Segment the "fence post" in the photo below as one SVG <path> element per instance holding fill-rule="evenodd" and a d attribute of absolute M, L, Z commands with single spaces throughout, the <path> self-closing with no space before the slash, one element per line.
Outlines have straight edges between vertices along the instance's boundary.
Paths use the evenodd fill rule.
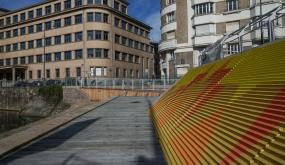
<path fill-rule="evenodd" d="M 107 80 L 104 80 L 104 86 L 106 90 L 107 87 Z"/>
<path fill-rule="evenodd" d="M 166 79 L 164 77 L 164 87 L 163 87 L 165 91 L 166 87 Z"/>
<path fill-rule="evenodd" d="M 122 89 L 124 89 L 124 78 L 122 81 Z"/>
<path fill-rule="evenodd" d="M 142 90 L 144 90 L 144 79 L 142 79 Z"/>
<path fill-rule="evenodd" d="M 98 79 L 96 77 L 95 81 L 95 85 L 97 89 L 98 87 Z"/>
<path fill-rule="evenodd" d="M 134 80 L 132 78 L 132 90 L 134 90 Z"/>
<path fill-rule="evenodd" d="M 242 44 L 243 37 L 241 36 L 239 36 L 238 40 L 239 38 L 239 52 L 243 52 L 243 42 Z"/>
<path fill-rule="evenodd" d="M 154 78 L 152 84 L 153 88 L 153 92 L 155 89 L 155 82 Z"/>
<path fill-rule="evenodd" d="M 115 88 L 115 80 L 112 81 L 113 89 Z"/>

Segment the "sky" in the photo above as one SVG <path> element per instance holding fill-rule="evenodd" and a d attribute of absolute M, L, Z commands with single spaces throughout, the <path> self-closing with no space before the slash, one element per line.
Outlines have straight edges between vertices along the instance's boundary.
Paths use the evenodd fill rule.
<path fill-rule="evenodd" d="M 161 37 L 160 32 L 160 0 L 128 0 L 130 4 L 129 9 L 129 15 L 149 25 L 153 28 L 151 32 L 151 40 L 159 42 Z M 45 1 L 43 0 L 0 0 L 0 6 L 1 8 L 5 8 L 11 10 L 13 10 L 31 5 L 40 2 Z"/>

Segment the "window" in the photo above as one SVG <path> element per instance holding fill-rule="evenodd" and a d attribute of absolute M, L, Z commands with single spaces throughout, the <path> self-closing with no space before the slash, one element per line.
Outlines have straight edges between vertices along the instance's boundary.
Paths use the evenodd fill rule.
<path fill-rule="evenodd" d="M 121 12 L 125 13 L 126 15 L 127 13 L 127 7 L 123 5 L 121 5 Z"/>
<path fill-rule="evenodd" d="M 56 71 L 56 78 L 60 78 L 60 69 L 57 68 Z"/>
<path fill-rule="evenodd" d="M 145 32 L 142 28 L 140 31 L 140 35 L 143 36 L 144 36 L 144 32 Z"/>
<path fill-rule="evenodd" d="M 82 4 L 82 0 L 75 0 L 75 7 L 81 6 Z"/>
<path fill-rule="evenodd" d="M 6 52 L 10 52 L 11 50 L 11 45 L 6 45 Z"/>
<path fill-rule="evenodd" d="M 87 3 L 89 5 L 94 4 L 94 1 L 92 0 L 88 0 Z"/>
<path fill-rule="evenodd" d="M 176 3 L 175 2 L 175 0 L 166 0 L 166 4 L 169 5 Z"/>
<path fill-rule="evenodd" d="M 55 62 L 56 61 L 60 61 L 61 59 L 61 52 L 56 52 L 54 55 Z"/>
<path fill-rule="evenodd" d="M 230 55 L 239 53 L 239 44 L 237 43 L 233 44 L 228 44 L 228 53 L 227 51 L 228 55 Z"/>
<path fill-rule="evenodd" d="M 95 31 L 95 39 L 98 40 L 102 40 L 102 31 L 96 30 Z"/>
<path fill-rule="evenodd" d="M 95 76 L 102 76 L 102 67 L 96 67 L 95 70 Z"/>
<path fill-rule="evenodd" d="M 41 70 L 37 70 L 37 78 L 40 79 L 41 79 Z"/>
<path fill-rule="evenodd" d="M 91 11 L 90 13 L 87 13 L 87 22 L 93 22 L 94 20 L 94 15 Z"/>
<path fill-rule="evenodd" d="M 102 13 L 100 13 L 96 12 L 95 15 L 95 22 L 102 22 Z"/>
<path fill-rule="evenodd" d="M 238 10 L 239 6 L 239 1 L 237 0 L 227 0 L 227 3 L 228 11 Z"/>
<path fill-rule="evenodd" d="M 123 71 L 123 77 L 126 78 L 127 76 L 127 70 L 125 68 Z"/>
<path fill-rule="evenodd" d="M 50 76 L 50 69 L 46 69 L 46 78 L 48 78 L 49 80 Z"/>
<path fill-rule="evenodd" d="M 54 12 L 60 12 L 61 10 L 61 3 L 58 3 L 54 5 Z"/>
<path fill-rule="evenodd" d="M 102 0 L 95 0 L 95 4 L 97 5 L 101 5 L 102 4 Z"/>
<path fill-rule="evenodd" d="M 115 19 L 115 25 L 116 27 L 120 27 L 120 19 L 116 18 Z"/>
<path fill-rule="evenodd" d="M 64 2 L 64 8 L 66 9 L 70 9 L 71 7 L 71 0 L 67 0 L 65 1 Z"/>
<path fill-rule="evenodd" d="M 134 33 L 137 34 L 138 34 L 139 28 L 138 27 L 134 27 Z"/>
<path fill-rule="evenodd" d="M 71 43 L 72 41 L 72 35 L 70 34 L 65 34 L 64 37 L 64 42 L 67 43 Z"/>
<path fill-rule="evenodd" d="M 16 57 L 17 58 L 13 58 L 13 65 L 18 65 L 18 58 Z"/>
<path fill-rule="evenodd" d="M 105 31 L 104 30 L 104 34 L 103 38 L 104 36 L 104 40 L 109 40 L 109 32 Z"/>
<path fill-rule="evenodd" d="M 75 18 L 75 24 L 79 24 L 82 23 L 82 14 L 78 15 L 76 15 Z"/>
<path fill-rule="evenodd" d="M 61 36 L 55 36 L 54 40 L 54 44 L 57 45 L 61 44 Z"/>
<path fill-rule="evenodd" d="M 68 51 L 64 52 L 64 59 L 67 60 L 71 60 L 72 58 L 72 52 L 71 51 Z"/>
<path fill-rule="evenodd" d="M 6 38 L 11 38 L 11 33 L 12 32 L 8 31 L 6 33 Z"/>
<path fill-rule="evenodd" d="M 60 28 L 61 26 L 61 19 L 58 19 L 54 21 L 54 28 Z"/>
<path fill-rule="evenodd" d="M 21 57 L 20 60 L 20 64 L 26 64 L 26 58 L 25 57 Z"/>
<path fill-rule="evenodd" d="M 28 49 L 30 49 L 34 48 L 34 41 L 32 40 L 33 41 L 28 41 Z"/>
<path fill-rule="evenodd" d="M 25 21 L 26 19 L 26 13 L 21 13 L 20 16 L 21 21 Z"/>
<path fill-rule="evenodd" d="M 20 48 L 21 50 L 25 50 L 26 48 L 26 43 L 25 42 L 21 42 L 20 44 Z"/>
<path fill-rule="evenodd" d="M 6 20 L 6 25 L 10 25 L 11 23 L 11 17 L 7 17 Z"/>
<path fill-rule="evenodd" d="M 70 26 L 72 24 L 72 20 L 71 17 L 66 17 L 68 18 L 64 18 L 64 26 Z"/>
<path fill-rule="evenodd" d="M 66 68 L 65 71 L 66 76 L 67 78 L 70 77 L 70 68 Z"/>
<path fill-rule="evenodd" d="M 120 60 L 120 52 L 116 51 L 115 52 L 115 60 Z"/>
<path fill-rule="evenodd" d="M 36 13 L 37 17 L 41 17 L 42 15 L 42 8 L 40 8 L 36 10 Z"/>
<path fill-rule="evenodd" d="M 166 22 L 169 23 L 176 21 L 175 20 L 175 12 L 171 12 L 167 14 L 166 17 Z"/>
<path fill-rule="evenodd" d="M 37 55 L 36 58 L 36 62 L 38 63 L 42 63 L 42 55 Z"/>
<path fill-rule="evenodd" d="M 82 55 L 83 53 L 82 49 L 78 50 L 75 50 L 75 59 L 82 59 Z"/>
<path fill-rule="evenodd" d="M 128 40 L 128 45 L 129 47 L 133 47 L 133 45 L 134 41 L 131 39 Z"/>
<path fill-rule="evenodd" d="M 120 6 L 119 2 L 115 1 L 114 4 L 114 9 L 119 10 Z"/>
<path fill-rule="evenodd" d="M 18 29 L 14 29 L 13 32 L 13 37 L 18 37 Z"/>
<path fill-rule="evenodd" d="M 0 59 L 0 66 L 4 66 L 4 60 L 2 59 Z"/>
<path fill-rule="evenodd" d="M 196 5 L 195 6 L 195 11 L 196 15 L 201 15 L 206 14 L 213 13 L 213 3 L 204 3 Z"/>
<path fill-rule="evenodd" d="M 118 78 L 120 75 L 120 69 L 118 68 L 116 68 L 115 73 L 116 77 Z"/>
<path fill-rule="evenodd" d="M 29 11 L 28 13 L 28 17 L 29 19 L 33 19 L 34 17 L 34 11 Z"/>
<path fill-rule="evenodd" d="M 75 42 L 83 41 L 82 40 L 82 32 L 79 32 L 75 33 Z"/>
<path fill-rule="evenodd" d="M 109 15 L 107 14 L 103 14 L 103 21 L 104 23 L 108 23 L 109 21 L 108 22 L 109 18 Z"/>
<path fill-rule="evenodd" d="M 122 25 L 121 23 L 122 29 L 127 30 L 127 23 L 128 22 L 122 21 Z"/>
<path fill-rule="evenodd" d="M 115 35 L 115 43 L 120 44 L 120 36 L 119 35 Z"/>
<path fill-rule="evenodd" d="M 33 72 L 31 71 L 29 71 L 29 79 L 32 79 L 33 77 Z"/>
<path fill-rule="evenodd" d="M 78 67 L 76 69 L 76 75 L 77 77 L 81 77 L 81 69 L 82 68 Z"/>
<path fill-rule="evenodd" d="M 4 51 L 4 46 L 0 46 L 0 53 L 3 53 Z"/>
<path fill-rule="evenodd" d="M 14 15 L 13 18 L 13 23 L 18 23 L 18 15 Z"/>
<path fill-rule="evenodd" d="M 45 62 L 51 62 L 51 53 L 47 53 L 49 54 L 45 54 Z"/>
<path fill-rule="evenodd" d="M 129 53 L 129 57 L 128 62 L 133 63 L 134 61 L 134 56 L 130 54 Z"/>
<path fill-rule="evenodd" d="M 29 34 L 34 33 L 34 26 L 32 25 L 30 26 L 28 26 L 28 32 Z"/>
<path fill-rule="evenodd" d="M 127 38 L 126 37 L 122 37 L 122 43 L 123 45 L 127 45 Z"/>
<path fill-rule="evenodd" d="M 196 36 L 200 36 L 212 34 L 215 34 L 214 24 L 206 24 L 204 25 L 200 25 L 195 27 L 196 31 Z"/>
<path fill-rule="evenodd" d="M 49 38 L 45 38 L 45 46 L 51 46 L 52 42 L 51 41 L 51 37 L 47 37 Z"/>
<path fill-rule="evenodd" d="M 133 25 L 129 23 L 128 26 L 128 30 L 129 32 L 133 32 Z"/>
<path fill-rule="evenodd" d="M 16 44 L 13 44 L 13 51 L 17 51 L 18 49 L 18 43 L 14 43 Z"/>
<path fill-rule="evenodd" d="M 4 39 L 4 32 L 0 32 L 0 40 Z"/>
<path fill-rule="evenodd" d="M 126 61 L 127 57 L 127 53 L 122 53 L 122 61 Z"/>
<path fill-rule="evenodd" d="M 94 31 L 90 30 L 92 31 L 87 31 L 87 40 L 94 40 Z"/>
<path fill-rule="evenodd" d="M 51 14 L 51 6 L 49 5 L 50 6 L 46 6 L 45 9 L 45 14 L 47 15 Z"/>
<path fill-rule="evenodd" d="M 28 63 L 30 64 L 34 63 L 34 56 L 28 56 Z"/>
<path fill-rule="evenodd" d="M 87 54 L 88 58 L 94 58 L 94 49 L 93 48 L 89 48 L 88 50 L 87 48 Z"/>
<path fill-rule="evenodd" d="M 41 32 L 43 30 L 42 25 L 43 24 L 37 24 L 36 27 L 37 32 Z"/>
<path fill-rule="evenodd" d="M 103 58 L 108 58 L 109 56 L 109 50 L 108 49 L 104 49 L 103 54 Z"/>
<path fill-rule="evenodd" d="M 138 49 L 139 45 L 139 43 L 140 42 L 136 41 L 134 43 L 134 48 Z"/>
<path fill-rule="evenodd" d="M 103 0 L 103 4 L 105 5 L 108 5 L 108 0 Z"/>
<path fill-rule="evenodd" d="M 102 49 L 101 48 L 97 48 L 95 51 L 96 58 L 102 58 Z"/>
<path fill-rule="evenodd" d="M 52 27 L 51 22 L 46 22 L 45 25 L 45 30 L 50 30 Z"/>
<path fill-rule="evenodd" d="M 12 65 L 11 64 L 11 59 L 9 58 L 7 59 L 6 60 L 6 66 Z"/>

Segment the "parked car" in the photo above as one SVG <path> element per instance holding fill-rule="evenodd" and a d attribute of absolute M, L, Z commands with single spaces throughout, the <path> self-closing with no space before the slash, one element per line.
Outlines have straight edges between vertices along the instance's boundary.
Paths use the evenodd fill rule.
<path fill-rule="evenodd" d="M 44 85 L 45 84 L 41 81 L 32 81 L 34 82 L 30 83 L 30 86 L 35 87 L 40 87 Z"/>
<path fill-rule="evenodd" d="M 27 82 L 23 82 L 21 81 L 16 83 L 15 82 L 14 87 L 25 87 L 29 86 L 29 83 Z"/>
<path fill-rule="evenodd" d="M 47 80 L 45 83 L 46 86 L 59 85 L 61 84 L 61 81 L 59 80 Z"/>

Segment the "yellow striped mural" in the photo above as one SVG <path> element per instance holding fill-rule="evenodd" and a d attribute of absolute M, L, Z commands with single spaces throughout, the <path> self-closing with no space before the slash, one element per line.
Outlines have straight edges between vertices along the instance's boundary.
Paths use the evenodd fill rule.
<path fill-rule="evenodd" d="M 169 164 L 285 164 L 285 39 L 278 42 L 251 50 L 198 68 L 193 69 L 165 94 L 160 99 L 153 107 L 150 114 L 157 132 L 167 160 Z"/>

